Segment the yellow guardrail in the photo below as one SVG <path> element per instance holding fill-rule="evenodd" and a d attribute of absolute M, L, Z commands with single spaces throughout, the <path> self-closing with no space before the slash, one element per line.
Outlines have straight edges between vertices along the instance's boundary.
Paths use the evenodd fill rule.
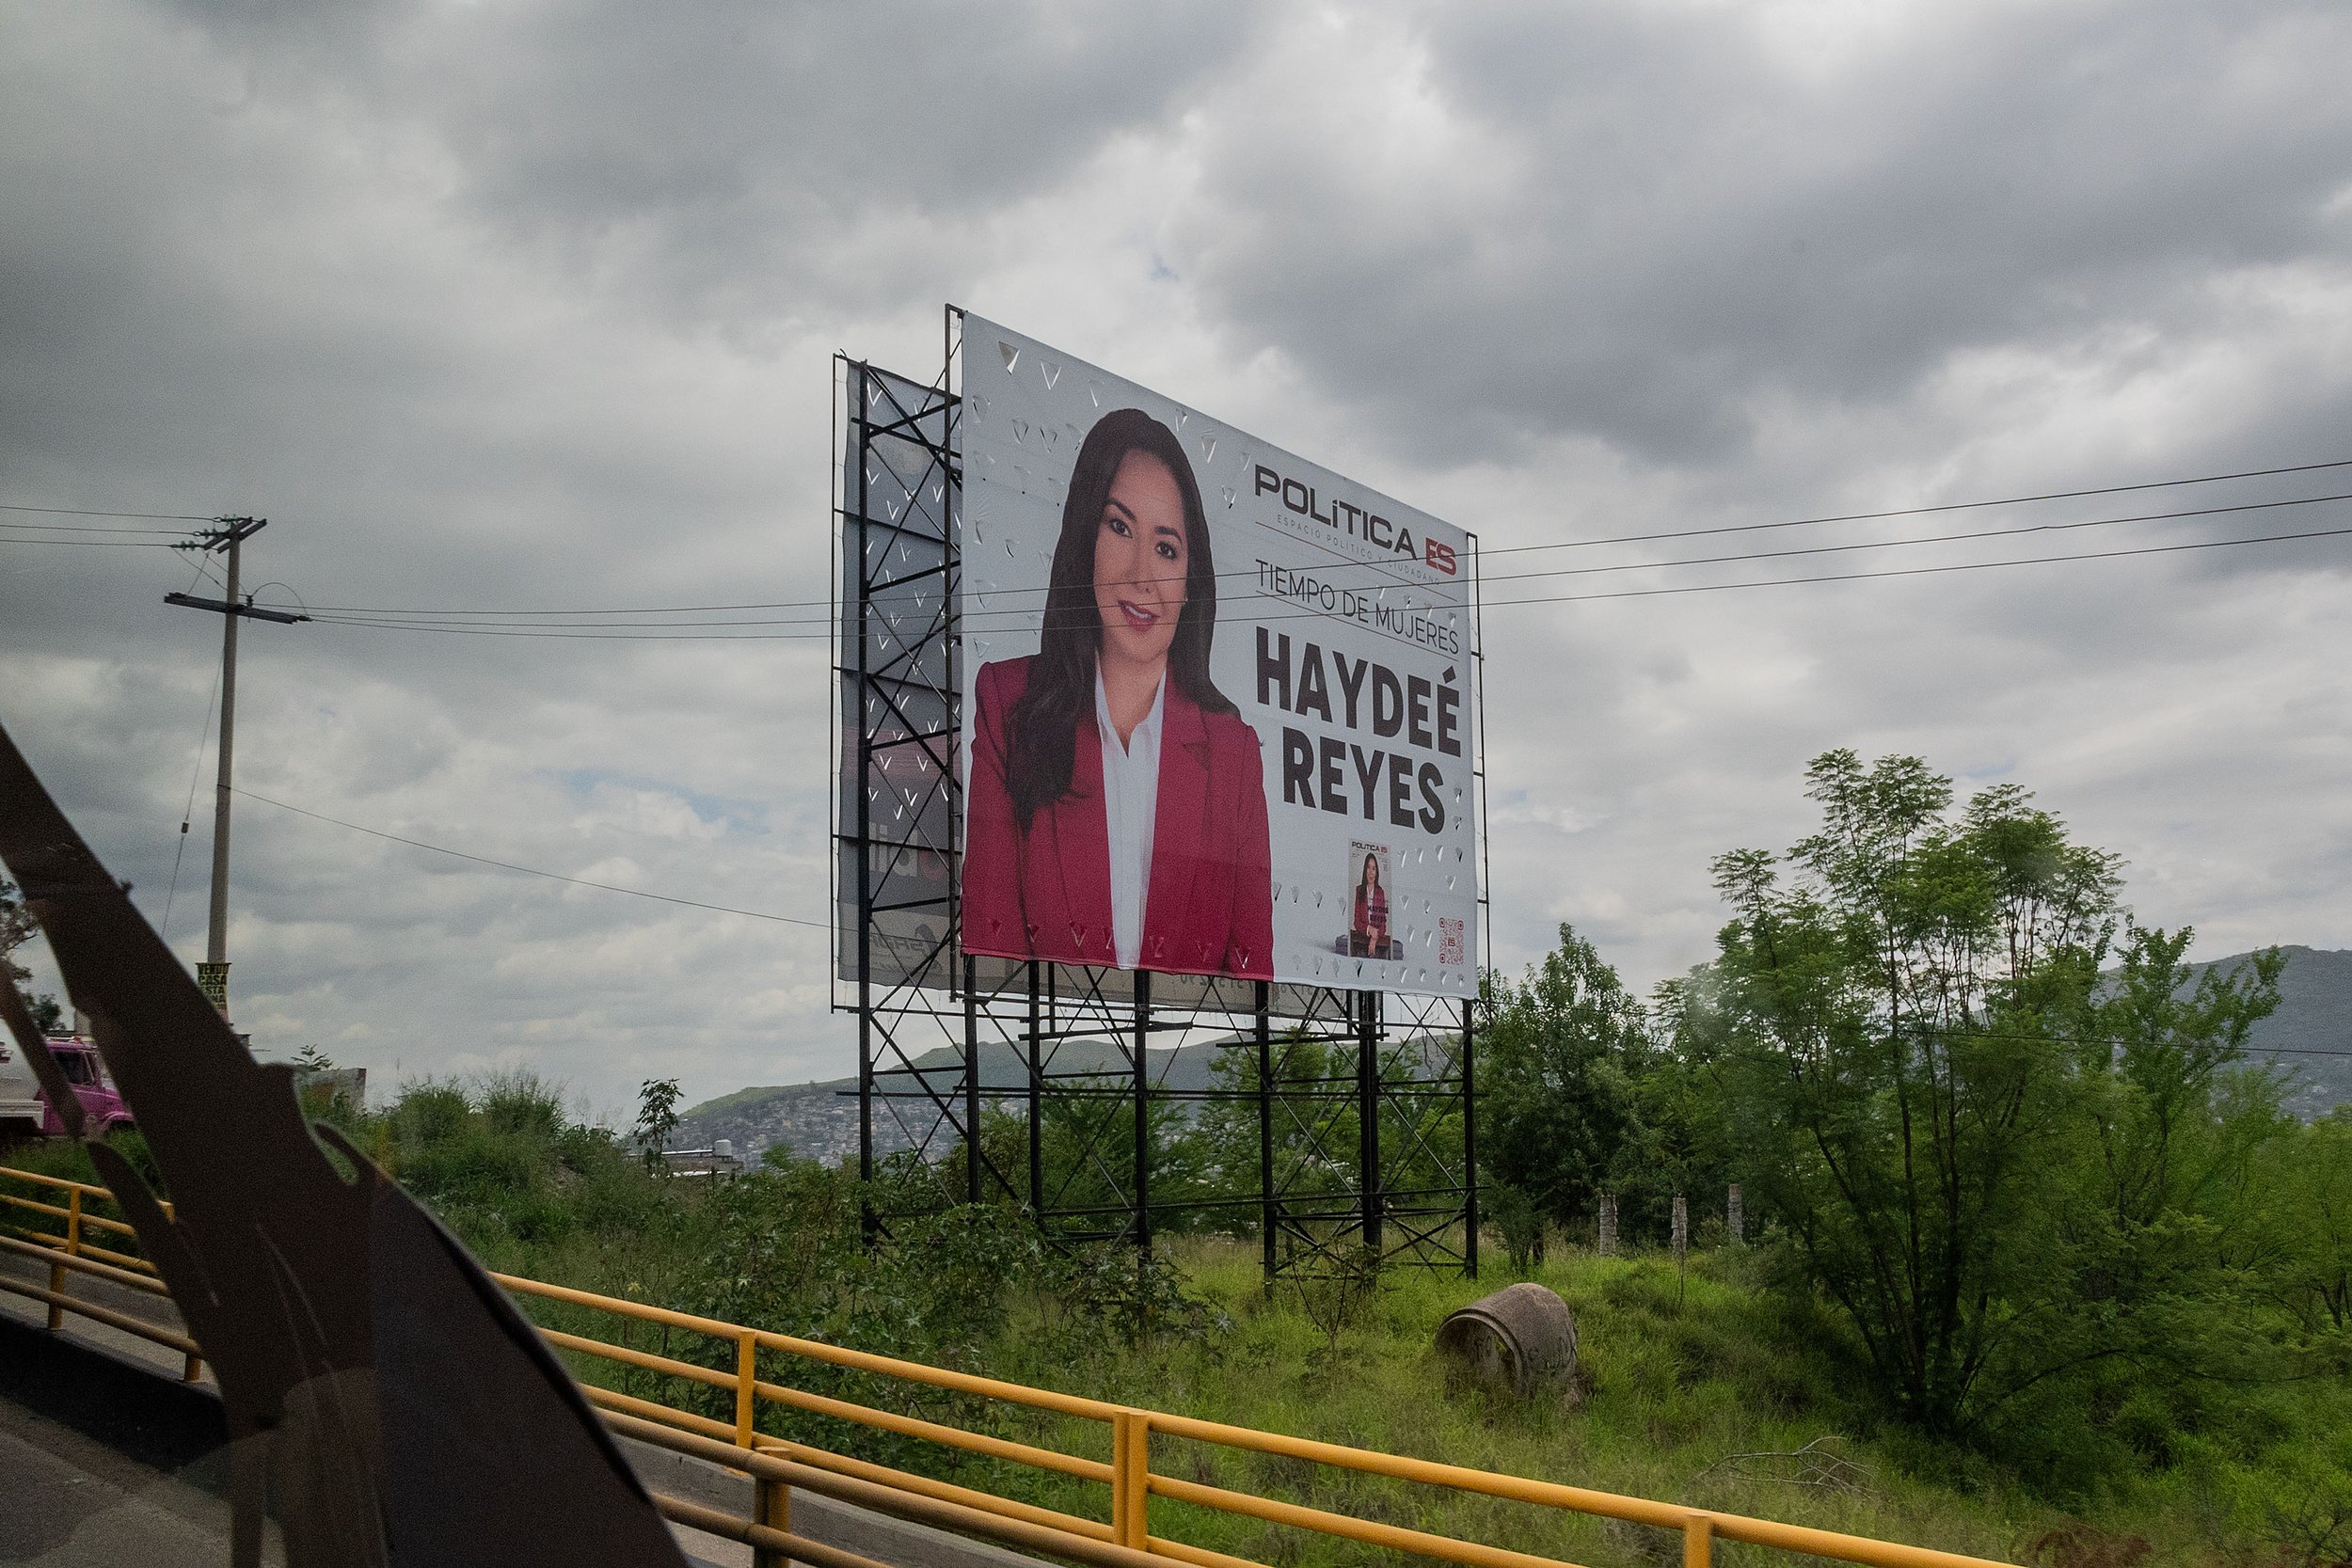
<path fill-rule="evenodd" d="M 0 1274 L 0 1291 L 41 1301 L 47 1306 L 47 1328 L 56 1333 L 69 1312 L 182 1353 L 183 1381 L 199 1382 L 202 1369 L 201 1350 L 193 1339 L 138 1317 L 72 1294 L 66 1287 L 75 1278 L 97 1278 L 151 1295 L 169 1296 L 146 1259 L 90 1242 L 88 1231 L 136 1238 L 134 1228 L 123 1220 L 86 1212 L 90 1201 L 114 1202 L 105 1187 L 0 1166 L 0 1176 L 50 1191 L 64 1200 L 60 1205 L 0 1191 L 0 1205 L 64 1221 L 61 1235 L 32 1229 L 20 1236 L 0 1235 L 0 1251 L 46 1263 L 49 1281 L 45 1289 Z"/>
<path fill-rule="evenodd" d="M 1684 1568 L 1710 1568 L 1715 1541 L 1746 1543 L 1871 1568 L 2008 1568 L 1990 1560 L 1323 1442 L 1056 1392 L 513 1275 L 492 1275 L 508 1291 L 706 1337 L 734 1348 L 732 1371 L 551 1327 L 540 1331 L 550 1346 L 733 1393 L 731 1422 L 590 1385 L 582 1390 L 616 1433 L 747 1473 L 755 1482 L 754 1516 L 746 1521 L 672 1497 L 655 1497 L 665 1515 L 755 1545 L 764 1562 L 789 1557 L 825 1568 L 874 1568 L 870 1563 L 789 1532 L 789 1493 L 794 1488 L 1102 1568 L 1260 1568 L 1254 1561 L 1152 1533 L 1151 1501 L 1157 1497 L 1473 1568 L 1565 1568 L 1559 1560 L 1164 1474 L 1152 1469 L 1152 1439 L 1158 1435 L 1672 1531 L 1680 1536 Z M 1107 1523 L 759 1433 L 755 1417 L 763 1402 L 1107 1486 Z M 762 1351 L 1102 1424 L 1110 1437 L 1106 1462 L 794 1387 L 757 1375 Z M 0 1193 L 0 1203 L 67 1219 L 68 1233 L 0 1244 L 157 1291 L 143 1260 L 114 1252 L 93 1264 L 74 1250 L 83 1227 L 128 1233 L 129 1226 L 83 1212 L 86 1198 L 108 1198 L 104 1189 L 0 1166 L 0 1179 L 45 1185 L 69 1195 L 64 1207 Z M 127 1328 L 123 1316 L 65 1296 L 55 1274 L 49 1292 L 0 1278 L 0 1287 L 50 1301 L 52 1329 L 71 1310 Z M 186 1350 L 194 1378 L 196 1346 L 144 1324 L 127 1331 Z"/>

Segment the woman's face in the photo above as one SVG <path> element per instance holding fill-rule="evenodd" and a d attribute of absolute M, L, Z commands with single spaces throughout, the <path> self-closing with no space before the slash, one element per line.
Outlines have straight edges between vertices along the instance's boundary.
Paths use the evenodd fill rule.
<path fill-rule="evenodd" d="M 1128 452 L 1114 474 L 1096 537 L 1093 576 L 1094 594 L 1103 631 L 1104 657 L 1136 664 L 1164 664 L 1185 602 L 1188 552 L 1183 499 L 1173 474 L 1160 458 L 1139 451 Z"/>
<path fill-rule="evenodd" d="M 1364 863 L 1363 880 L 1367 887 L 1377 887 L 1379 883 L 1379 877 L 1376 860 L 1372 857 L 1367 857 Z"/>

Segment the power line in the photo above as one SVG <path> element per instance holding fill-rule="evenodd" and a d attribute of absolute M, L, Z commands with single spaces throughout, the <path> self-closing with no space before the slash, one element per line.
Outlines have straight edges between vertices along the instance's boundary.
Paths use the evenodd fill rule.
<path fill-rule="evenodd" d="M 2058 563 L 2352 535 L 2352 527 L 2233 539 L 2190 542 L 2053 556 L 1753 581 L 1490 601 L 1485 606 L 1581 602 L 1605 599 L 1706 593 L 1839 581 L 1863 580 Z"/>
<path fill-rule="evenodd" d="M 0 520 L 0 530 L 77 534 L 132 534 L 181 537 L 186 531 L 72 524 L 56 524 L 30 522 L 15 522 Z"/>
<path fill-rule="evenodd" d="M 1547 568 L 1530 572 L 1503 574 L 1480 578 L 1484 582 L 1526 580 L 1537 578 L 1588 575 L 1703 564 L 1720 564 L 1872 549 L 1901 547 L 2073 531 L 2123 524 L 2264 510 L 2352 499 L 2352 492 L 2322 496 L 2205 508 L 1923 536 L 1919 538 L 1856 542 L 1713 557 L 1577 567 Z"/>
<path fill-rule="evenodd" d="M 338 625 L 376 625 L 388 629 L 445 631 L 464 635 L 553 636 L 571 640 L 760 641 L 830 639 L 832 616 L 774 618 L 737 623 L 628 623 L 604 619 L 559 628 L 540 625 L 498 627 L 438 624 L 441 617 L 514 621 L 557 616 L 686 615 L 760 610 L 832 610 L 830 599 L 738 604 L 539 610 L 400 610 L 358 606 L 326 607 L 325 618 Z M 1481 555 L 1504 555 L 1924 515 L 2352 467 L 2352 458 L 1935 505 L 1492 548 Z M 1789 550 L 1497 574 L 1481 579 L 1490 584 L 1544 577 L 1596 575 L 1977 540 L 2001 536 L 2313 504 L 2352 498 L 2333 495 L 1885 541 L 1866 541 Z M 1709 592 L 1970 570 L 2327 536 L 2316 532 L 1960 565 L 1585 594 L 1532 596 L 1488 601 L 1497 606 Z M 0 511 L 157 520 L 216 521 L 199 515 L 141 513 L 0 504 Z M 178 547 L 138 540 L 20 539 L 0 536 L 0 544 L 59 544 L 96 547 Z M 984 617 L 1016 625 L 1035 613 L 1027 609 L 967 611 L 966 626 Z M 741 626 L 820 626 L 826 629 L 800 634 L 748 634 L 732 629 Z M 1025 587 L 985 591 L 1002 597 L 1032 596 L 1046 590 Z M 53 531 L 72 526 L 0 523 L 0 528 Z M 1340 562 L 1326 567 L 1385 566 L 1385 562 Z M 174 531 L 94 529 L 76 531 L 121 533 Z M 723 635 L 675 629 L 681 626 L 720 628 Z M 1246 568 L 1218 575 L 1237 578 L 1255 575 Z"/>
<path fill-rule="evenodd" d="M 158 540 L 102 539 L 22 538 L 0 536 L 0 546 L 75 546 L 83 547 L 138 547 L 174 549 L 177 546 Z"/>
<path fill-rule="evenodd" d="M 52 515 L 136 519 L 183 521 L 209 523 L 217 520 L 212 515 L 78 509 L 0 503 L 0 511 Z"/>
<path fill-rule="evenodd" d="M 1480 557 L 1669 540 L 1944 513 L 2220 482 L 2229 480 L 2352 467 L 2352 459 L 2332 462 L 2004 499 L 1845 515 L 1481 549 Z M 442 608 L 348 606 L 307 607 L 317 612 L 407 617 L 520 618 L 571 615 L 661 615 L 830 608 L 830 598 L 673 606 L 494 610 Z M 2344 493 L 2009 529 L 1816 547 L 1821 549 L 1891 547 L 2044 531 L 2210 515 L 2352 499 Z M 1567 571 L 1619 570 L 1698 562 L 1672 561 L 1482 576 L 1481 582 L 1504 581 Z M 1039 586 L 986 590 L 996 596 L 1037 595 L 1049 591 Z M 1254 578 L 1253 568 L 1215 573 L 1220 580 Z M 1386 566 L 1387 562 L 1340 562 L 1323 569 Z M 1759 555 L 1710 558 L 1728 562 L 1799 552 L 1768 552 Z"/>
<path fill-rule="evenodd" d="M 1645 542 L 1722 533 L 1753 531 L 1851 521 L 1875 520 L 2152 490 L 2352 467 L 2352 458 L 2309 464 L 1971 501 L 1702 529 L 1622 536 L 1605 539 L 1498 547 L 1480 551 L 1483 556 L 1607 544 Z"/>
<path fill-rule="evenodd" d="M 234 793 L 287 811 L 372 836 L 490 866 L 577 885 L 687 907 L 831 931 L 834 927 L 825 923 L 712 904 L 585 879 L 497 860 L 365 827 L 236 787 Z"/>
<path fill-rule="evenodd" d="M 221 671 L 215 667 L 215 678 L 209 694 L 191 768 L 191 780 L 183 808 L 183 816 L 177 841 L 173 868 L 167 889 L 167 902 L 158 934 L 167 943 L 169 924 L 179 877 L 192 820 L 193 801 L 198 786 L 214 708 L 219 694 Z M 203 574 L 199 561 L 199 577 Z"/>
<path fill-rule="evenodd" d="M 183 823 L 176 843 L 173 868 L 167 889 L 167 902 L 158 934 L 167 944 L 169 924 L 192 818 L 194 796 L 197 790 L 215 703 L 218 699 L 222 671 L 216 667 L 215 680 L 209 693 L 191 768 L 191 780 L 183 808 Z M 203 554 L 194 556 L 195 572 L 189 586 L 191 591 L 206 575 L 207 567 Z"/>
<path fill-rule="evenodd" d="M 1977 500 L 1762 522 L 1486 548 L 1482 557 L 1726 534 L 1939 514 L 2231 482 L 2352 467 L 2352 458 Z M 718 612 L 763 609 L 823 609 L 830 601 L 787 601 L 754 604 L 639 608 L 612 610 L 378 610 L 366 607 L 326 607 L 341 613 L 512 617 L 569 614 L 658 614 Z M 210 515 L 38 506 L 0 502 L 0 511 L 40 515 L 205 523 L 217 520 Z M 5 544 L 70 544 L 106 548 L 109 541 L 0 538 Z M 72 525 L 0 524 L 4 529 L 60 531 Z M 164 534 L 174 531 L 76 529 L 87 532 Z M 1821 549 L 1873 547 L 1936 541 L 1893 541 Z M 2189 515 L 2248 508 L 2213 508 L 2160 515 Z M 121 541 L 113 547 L 151 547 L 135 541 Z M 1037 589 L 993 590 L 1000 594 L 1035 594 Z M 1387 562 L 1342 562 L 1345 565 L 1386 566 Z M 1242 578 L 1248 572 L 1230 572 L 1218 575 Z M 1640 569 L 1631 565 L 1603 570 Z M 2308 501 L 2254 504 L 2304 504 Z"/>
<path fill-rule="evenodd" d="M 2352 492 L 2230 505 L 1922 536 L 1918 538 L 1857 542 L 1701 558 L 1683 558 L 1573 567 L 1549 567 L 1524 572 L 1481 576 L 1481 586 L 1551 577 L 1602 575 L 1708 564 L 1724 564 L 1873 549 L 1901 548 L 1997 538 L 2352 500 Z M 828 626 L 834 620 L 831 616 L 784 617 L 728 622 L 539 621 L 529 625 L 571 630 L 668 629 L 683 626 Z M 419 629 L 470 626 L 479 621 L 456 622 L 421 611 L 366 610 L 343 606 L 342 612 Z M 523 611 L 452 611 L 449 615 L 533 617 L 564 614 L 617 615 L 691 612 L 685 606 L 674 610 Z M 966 610 L 961 619 L 967 629 L 977 623 L 1025 623 L 1038 612 L 1034 610 Z M 830 600 L 786 602 L 765 605 L 692 607 L 705 610 L 830 607 Z M 1032 595 L 1048 592 L 1042 588 L 966 590 L 984 597 Z M 1254 570 L 1216 575 L 1254 577 Z"/>
<path fill-rule="evenodd" d="M 1953 503 L 1947 503 L 1723 527 L 1489 548 L 1481 554 L 1495 555 L 1557 548 L 1568 548 L 1852 521 L 1872 520 L 2129 493 L 2352 467 L 2352 458 L 2320 462 Z M 206 523 L 217 521 L 215 515 L 38 506 L 19 503 L 0 503 L 0 511 L 41 515 Z M 716 606 L 709 609 L 778 608 L 774 606 Z M 478 613 L 572 613 L 579 611 L 516 611 Z M 429 611 L 433 613 L 477 613 L 473 611 Z"/>
<path fill-rule="evenodd" d="M 2059 555 L 1725 583 L 1621 590 L 1591 594 L 1537 595 L 1486 601 L 1483 609 L 1725 592 L 2056 564 L 2352 535 L 2349 527 L 2220 540 L 2198 541 Z M 562 640 L 803 641 L 830 640 L 831 630 L 778 632 L 665 630 L 630 627 L 600 631 L 572 631 L 525 627 L 466 626 L 377 619 L 355 619 L 322 612 L 318 624 L 463 636 Z M 1320 618 L 1314 610 L 1299 610 L 1252 617 L 1252 624 Z"/>

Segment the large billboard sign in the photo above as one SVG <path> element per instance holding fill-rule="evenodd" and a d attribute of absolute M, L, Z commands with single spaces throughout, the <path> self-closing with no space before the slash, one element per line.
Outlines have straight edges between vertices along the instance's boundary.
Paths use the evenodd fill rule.
<path fill-rule="evenodd" d="M 967 314 L 963 340 L 961 756 L 965 775 L 961 929 L 966 952 L 994 957 L 1439 995 L 1471 995 L 1478 969 L 1471 541 L 1462 531 L 997 324 Z"/>

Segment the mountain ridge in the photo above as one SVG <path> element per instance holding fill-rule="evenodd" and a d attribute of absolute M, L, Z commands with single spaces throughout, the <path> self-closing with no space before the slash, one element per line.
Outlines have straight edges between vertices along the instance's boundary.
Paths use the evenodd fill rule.
<path fill-rule="evenodd" d="M 2280 1070 L 2286 1108 L 2307 1120 L 2352 1101 L 2352 950 L 2319 949 L 2300 944 L 2280 944 L 2288 961 L 2280 979 L 2280 1008 L 2254 1027 L 2249 1056 Z M 858 1148 L 856 1079 L 852 1076 L 792 1085 L 751 1085 L 700 1103 L 684 1112 L 676 1135 L 680 1147 L 705 1147 L 727 1137 L 747 1161 L 780 1144 L 803 1157 L 832 1162 L 854 1158 Z M 1183 1091 L 1207 1088 L 1216 1053 L 1239 1041 L 1232 1037 L 1169 1049 L 1151 1048 L 1148 1060 L 1152 1084 Z M 982 1048 L 982 1091 L 996 1098 L 1026 1089 L 1026 1064 L 1016 1048 L 995 1041 Z M 1119 1068 L 1120 1048 L 1100 1037 L 1062 1041 L 1052 1070 L 1104 1073 Z M 885 1113 L 878 1118 L 876 1150 L 885 1155 L 916 1141 Z M 2248 951 L 2191 965 L 2191 983 L 2210 970 L 2234 971 L 2254 957 Z M 959 1069 L 960 1054 L 943 1046 L 915 1059 L 917 1069 Z M 914 1086 L 903 1072 L 878 1076 Z"/>

